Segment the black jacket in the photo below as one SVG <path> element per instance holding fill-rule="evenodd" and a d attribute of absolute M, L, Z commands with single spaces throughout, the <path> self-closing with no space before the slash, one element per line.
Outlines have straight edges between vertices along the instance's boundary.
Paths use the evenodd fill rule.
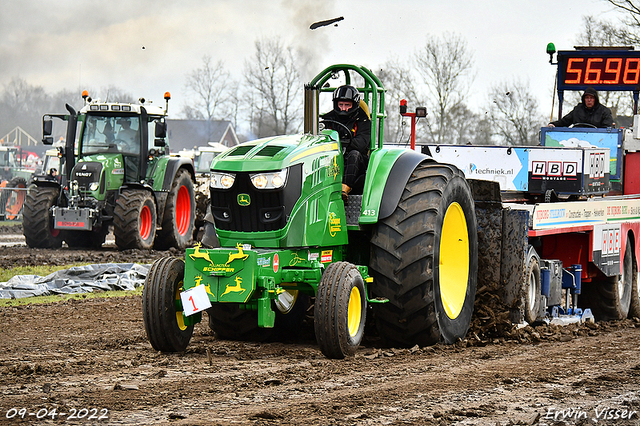
<path fill-rule="evenodd" d="M 368 157 L 371 143 L 371 122 L 368 116 L 362 109 L 358 107 L 357 111 L 353 114 L 349 116 L 340 115 L 334 110 L 320 116 L 322 119 L 336 121 L 345 125 L 350 130 L 353 137 L 346 149 L 346 153 L 354 149 Z M 342 142 L 349 142 L 349 137 L 343 127 L 334 123 L 329 122 L 325 122 L 325 127 L 337 131 L 340 136 Z"/>
<path fill-rule="evenodd" d="M 573 110 L 559 120 L 550 123 L 557 127 L 567 127 L 573 124 L 582 123 L 590 124 L 600 128 L 613 127 L 613 120 L 611 110 L 600 103 L 597 92 L 592 88 L 587 88 L 582 97 L 582 102 L 577 105 Z M 584 98 L 585 94 L 592 94 L 595 98 L 595 102 L 593 108 L 587 108 L 584 102 Z"/>

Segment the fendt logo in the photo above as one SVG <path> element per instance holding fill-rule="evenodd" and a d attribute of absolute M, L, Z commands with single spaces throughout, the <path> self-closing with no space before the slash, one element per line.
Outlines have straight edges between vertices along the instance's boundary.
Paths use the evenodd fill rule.
<path fill-rule="evenodd" d="M 532 161 L 532 177 L 537 178 L 547 177 L 558 178 L 577 178 L 577 162 L 547 161 Z"/>

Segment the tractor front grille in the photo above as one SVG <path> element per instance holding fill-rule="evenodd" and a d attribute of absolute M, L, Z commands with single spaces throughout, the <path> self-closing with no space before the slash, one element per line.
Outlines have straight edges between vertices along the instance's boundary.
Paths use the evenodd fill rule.
<path fill-rule="evenodd" d="M 88 191 L 89 185 L 94 182 L 100 182 L 100 192 L 103 192 L 105 183 L 103 174 L 102 173 L 103 165 L 99 162 L 79 162 L 74 167 L 72 171 L 70 181 L 77 181 L 79 187 L 82 192 Z"/>
<path fill-rule="evenodd" d="M 301 195 L 302 163 L 289 168 L 289 174 L 286 184 L 283 188 L 272 190 L 259 190 L 254 187 L 247 172 L 236 173 L 235 181 L 232 187 L 226 190 L 210 188 L 211 208 L 216 227 L 220 230 L 246 232 L 259 232 L 279 230 L 286 226 L 293 207 Z"/>

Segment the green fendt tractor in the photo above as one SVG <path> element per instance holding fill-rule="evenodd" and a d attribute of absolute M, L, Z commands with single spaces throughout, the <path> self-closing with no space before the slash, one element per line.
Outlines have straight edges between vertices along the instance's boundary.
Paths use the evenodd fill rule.
<path fill-rule="evenodd" d="M 43 144 L 52 144 L 52 117 L 67 121 L 66 143 L 60 150 L 62 176 L 57 177 L 46 171 L 40 176 L 34 176 L 28 191 L 23 214 L 23 231 L 28 247 L 59 248 L 64 240 L 69 247 L 101 247 L 112 224 L 116 245 L 121 249 L 186 248 L 192 240 L 195 215 L 194 186 L 195 173 L 192 160 L 170 155 L 166 139 L 166 117 L 170 95 L 165 93 L 166 107 L 155 106 L 140 100 L 140 104 L 102 102 L 88 98 L 84 92 L 85 105 L 78 113 L 67 104 L 68 114 L 48 114 L 43 117 Z"/>
<path fill-rule="evenodd" d="M 203 310 L 207 310 L 210 326 L 218 337 L 229 339 L 264 339 L 277 332 L 284 337 L 297 330 L 313 297 L 315 335 L 321 351 L 329 358 L 341 358 L 353 354 L 363 338 L 365 318 L 370 303 L 378 332 L 387 343 L 396 346 L 428 345 L 439 341 L 454 342 L 465 335 L 470 325 L 476 289 L 477 259 L 477 235 L 473 196 L 463 174 L 454 166 L 434 162 L 430 157 L 408 149 L 383 147 L 384 99 L 385 91 L 379 79 L 366 68 L 350 65 L 334 65 L 321 72 L 305 88 L 305 133 L 249 141 L 217 156 L 211 166 L 209 225 L 200 243 L 186 250 L 185 259 L 165 257 L 153 263 L 144 285 L 143 308 L 145 328 L 154 349 L 170 352 L 185 350 Z M 343 76 L 345 84 L 357 85 L 372 121 L 370 158 L 361 191 L 350 193 L 346 206 L 341 196 L 343 169 L 343 148 L 350 140 L 341 140 L 336 130 L 320 130 L 319 95 L 333 92 L 329 79 Z"/>

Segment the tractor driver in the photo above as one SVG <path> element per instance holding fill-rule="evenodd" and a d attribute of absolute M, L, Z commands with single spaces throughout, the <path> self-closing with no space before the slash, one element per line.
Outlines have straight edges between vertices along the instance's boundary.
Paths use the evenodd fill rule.
<path fill-rule="evenodd" d="M 117 121 L 121 127 L 117 135 L 116 140 L 121 140 L 125 143 L 128 150 L 133 153 L 138 153 L 137 132 L 131 128 L 131 122 L 129 118 L 123 118 Z"/>
<path fill-rule="evenodd" d="M 584 92 L 582 98 L 582 102 L 577 105 L 573 110 L 560 119 L 549 123 L 548 127 L 567 127 L 573 124 L 584 124 L 591 125 L 598 128 L 605 128 L 614 127 L 613 119 L 611 110 L 599 102 L 598 92 L 592 87 L 588 87 Z"/>
<path fill-rule="evenodd" d="M 349 142 L 344 151 L 344 168 L 342 190 L 342 197 L 347 202 L 348 194 L 353 190 L 360 190 L 364 183 L 363 179 L 368 164 L 371 139 L 371 122 L 369 116 L 360 106 L 360 95 L 355 87 L 348 85 L 337 87 L 333 94 L 333 110 L 321 116 L 325 121 L 325 127 L 339 132 L 341 140 Z"/>

